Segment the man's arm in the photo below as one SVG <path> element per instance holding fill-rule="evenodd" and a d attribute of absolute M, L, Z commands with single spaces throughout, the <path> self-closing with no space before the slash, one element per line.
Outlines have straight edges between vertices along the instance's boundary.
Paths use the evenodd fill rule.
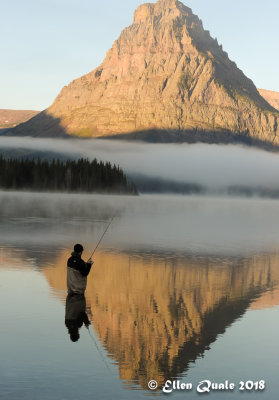
<path fill-rule="evenodd" d="M 87 277 L 90 272 L 93 262 L 91 260 L 86 263 L 82 260 L 81 259 L 80 268 L 80 272 L 83 276 Z"/>

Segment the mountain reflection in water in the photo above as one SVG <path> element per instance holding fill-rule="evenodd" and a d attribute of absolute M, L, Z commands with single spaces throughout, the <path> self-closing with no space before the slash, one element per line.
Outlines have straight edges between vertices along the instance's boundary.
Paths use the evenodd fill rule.
<path fill-rule="evenodd" d="M 189 364 L 202 355 L 225 329 L 243 315 L 253 302 L 275 289 L 279 285 L 278 255 L 259 255 L 247 258 L 180 257 L 164 257 L 153 254 L 118 252 L 108 251 L 96 253 L 93 272 L 88 278 L 86 297 L 94 329 L 110 357 L 118 364 L 120 377 L 130 387 L 140 387 L 146 390 L 149 379 L 156 379 L 160 387 L 168 379 L 178 377 L 189 368 Z M 55 265 L 45 268 L 43 272 L 54 291 L 61 299 L 61 290 L 66 290 L 66 262 L 69 252 L 63 251 L 58 257 Z"/>

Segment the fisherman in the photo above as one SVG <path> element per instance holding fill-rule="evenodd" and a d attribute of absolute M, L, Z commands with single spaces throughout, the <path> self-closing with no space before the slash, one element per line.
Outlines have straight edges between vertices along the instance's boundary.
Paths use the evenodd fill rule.
<path fill-rule="evenodd" d="M 84 294 L 86 289 L 87 281 L 87 277 L 90 272 L 93 262 L 90 258 L 87 262 L 83 261 L 81 257 L 83 252 L 83 246 L 80 244 L 76 244 L 74 247 L 74 251 L 71 256 L 68 260 L 67 265 L 67 282 L 68 294 Z"/>

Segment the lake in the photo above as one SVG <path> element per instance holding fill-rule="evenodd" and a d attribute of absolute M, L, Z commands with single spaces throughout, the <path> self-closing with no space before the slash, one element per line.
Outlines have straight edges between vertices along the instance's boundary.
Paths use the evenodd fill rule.
<path fill-rule="evenodd" d="M 1 347 L 0 352 L 0 398 L 12 400 L 113 399 L 140 399 L 156 396 L 196 399 L 202 396 L 214 399 L 277 399 L 279 386 L 277 375 L 279 364 L 279 201 L 252 198 L 169 196 L 143 195 L 139 197 L 0 192 L 0 298 Z M 75 243 L 81 243 L 85 246 L 84 259 L 89 256 L 113 217 L 112 222 L 94 257 L 94 266 L 89 276 L 85 297 L 67 298 L 66 283 L 66 264 Z M 81 314 L 87 316 L 90 324 L 65 325 L 65 319 Z"/>

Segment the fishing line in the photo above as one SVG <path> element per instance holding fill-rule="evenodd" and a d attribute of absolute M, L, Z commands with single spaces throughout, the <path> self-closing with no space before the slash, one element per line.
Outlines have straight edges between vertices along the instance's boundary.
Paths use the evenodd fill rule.
<path fill-rule="evenodd" d="M 89 261 L 92 258 L 94 254 L 102 240 L 111 224 L 114 218 L 113 216 L 109 223 L 107 227 L 104 232 L 95 248 L 92 253 L 90 257 L 89 256 Z"/>
<path fill-rule="evenodd" d="M 108 370 L 113 377 L 113 373 L 106 361 L 106 360 L 101 351 L 99 348 L 99 347 L 94 337 L 91 333 L 88 326 L 87 328 L 86 326 L 86 328 L 88 331 L 89 335 L 95 346 L 99 354 L 102 359 L 103 362 Z"/>
<path fill-rule="evenodd" d="M 106 360 L 101 351 L 94 337 L 94 335 L 92 335 L 89 329 L 89 327 L 86 327 L 88 331 L 89 335 L 95 346 L 106 367 L 112 376 L 113 376 L 113 373 L 106 361 Z M 114 218 L 113 216 L 105 230 L 100 239 L 89 258 L 89 260 L 92 258 L 94 254 L 101 242 L 106 233 L 110 226 Z"/>

